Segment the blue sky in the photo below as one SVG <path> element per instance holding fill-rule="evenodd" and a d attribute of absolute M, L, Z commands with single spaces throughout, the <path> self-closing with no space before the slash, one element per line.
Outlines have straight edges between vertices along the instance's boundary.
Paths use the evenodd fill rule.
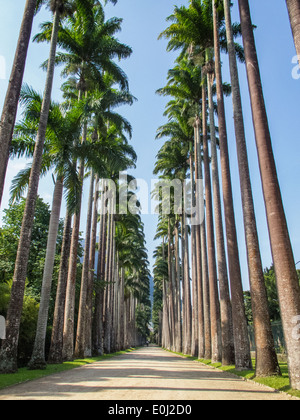
<path fill-rule="evenodd" d="M 296 262 L 300 260 L 300 221 L 299 217 L 300 199 L 300 166 L 299 162 L 300 150 L 299 138 L 300 128 L 299 108 L 300 96 L 300 79 L 292 78 L 292 71 L 295 66 L 292 62 L 295 52 L 285 2 L 281 0 L 251 0 L 251 9 L 253 21 L 258 27 L 255 33 L 264 91 L 278 173 Z M 166 28 L 165 18 L 172 13 L 174 5 L 188 5 L 188 0 L 153 0 L 149 2 L 141 0 L 120 0 L 116 6 L 106 5 L 107 17 L 118 16 L 124 19 L 122 33 L 118 34 L 119 39 L 133 48 L 133 56 L 120 64 L 128 75 L 131 93 L 139 99 L 131 108 L 124 108 L 120 110 L 129 120 L 133 127 L 133 136 L 132 143 L 138 155 L 137 169 L 132 172 L 137 178 L 145 179 L 150 185 L 156 154 L 162 143 L 155 140 L 155 134 L 158 127 L 165 122 L 163 115 L 166 99 L 155 95 L 155 90 L 165 85 L 167 72 L 173 65 L 176 54 L 166 52 L 166 41 L 157 39 L 160 32 Z M 263 264 L 266 268 L 272 261 L 258 166 L 245 66 L 239 65 L 240 81 L 242 93 L 249 159 Z M 0 0 L 0 107 L 2 107 L 15 50 L 25 0 Z M 245 289 L 248 289 L 248 276 L 239 182 L 232 112 L 232 101 L 230 97 L 226 101 L 226 109 L 232 177 L 242 272 Z M 45 73 L 38 67 L 48 56 L 48 46 L 31 44 L 29 52 L 24 81 L 42 92 L 45 81 Z M 156 228 L 156 216 L 143 216 L 150 261 L 155 246 L 153 239 Z M 7 206 L 11 179 L 24 165 L 24 161 L 12 161 L 9 166 L 6 186 L 3 199 L 3 207 Z M 50 178 L 41 180 L 39 194 L 50 203 L 53 189 Z M 57 68 L 53 93 L 53 99 L 60 100 L 60 69 Z M 39 23 L 49 19 L 49 13 L 43 10 L 35 19 L 33 34 L 37 33 Z M 222 56 L 224 81 L 230 82 L 227 56 Z M 237 1 L 234 1 L 233 20 L 238 21 Z M 81 230 L 85 230 L 84 209 Z M 83 192 L 87 197 L 87 187 Z M 6 68 L 4 76 L 3 62 Z"/>

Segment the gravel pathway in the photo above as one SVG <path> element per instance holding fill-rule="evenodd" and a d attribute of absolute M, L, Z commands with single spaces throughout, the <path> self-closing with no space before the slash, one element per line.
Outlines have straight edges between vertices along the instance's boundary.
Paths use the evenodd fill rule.
<path fill-rule="evenodd" d="M 235 376 L 184 358 L 180 357 L 156 347 L 141 348 L 136 351 L 69 371 L 56 374 L 40 379 L 4 389 L 0 393 L 0 400 L 153 400 L 158 401 L 175 400 L 288 400 L 293 398 L 285 394 L 273 392 L 270 388 L 249 381 L 245 381 Z"/>

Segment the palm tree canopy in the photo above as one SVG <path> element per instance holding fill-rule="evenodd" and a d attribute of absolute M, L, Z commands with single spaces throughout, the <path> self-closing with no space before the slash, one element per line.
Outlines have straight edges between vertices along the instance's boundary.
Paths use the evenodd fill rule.
<path fill-rule="evenodd" d="M 80 90 L 85 91 L 89 90 L 89 83 L 94 82 L 98 83 L 99 89 L 103 88 L 103 78 L 104 72 L 109 73 L 122 89 L 128 89 L 128 83 L 127 77 L 123 71 L 112 59 L 116 58 L 119 60 L 130 57 L 132 49 L 128 46 L 119 42 L 115 34 L 121 30 L 122 19 L 114 17 L 105 21 L 104 9 L 100 3 L 91 8 L 90 0 L 76 0 L 79 2 L 77 6 L 78 13 L 75 13 L 68 17 L 61 25 L 58 36 L 58 45 L 62 48 L 63 52 L 58 52 L 56 58 L 56 64 L 64 64 L 63 76 L 75 76 L 80 87 Z M 42 32 L 36 35 L 34 39 L 37 43 L 51 40 L 52 23 L 46 22 L 41 25 Z M 47 62 L 44 62 L 43 67 L 47 67 Z"/>
<path fill-rule="evenodd" d="M 181 50 L 180 60 L 186 53 L 196 53 L 201 56 L 207 48 L 212 48 L 214 44 L 213 35 L 213 28 L 212 5 L 211 0 L 190 0 L 190 7 L 180 6 L 182 7 L 175 6 L 173 14 L 167 18 L 167 22 L 172 22 L 170 26 L 160 34 L 159 39 L 163 37 L 169 39 L 167 51 L 177 50 Z M 223 52 L 227 52 L 227 46 L 225 22 L 223 6 L 223 2 L 219 1 L 218 6 L 219 29 L 220 37 L 220 47 Z M 241 44 L 235 43 L 236 53 L 239 60 L 244 63 L 244 52 Z M 233 26 L 233 32 L 235 39 L 241 35 L 241 29 L 240 24 L 235 23 Z"/>

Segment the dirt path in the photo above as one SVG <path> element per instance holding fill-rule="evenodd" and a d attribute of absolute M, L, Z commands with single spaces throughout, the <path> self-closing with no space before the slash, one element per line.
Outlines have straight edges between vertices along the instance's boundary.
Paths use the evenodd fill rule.
<path fill-rule="evenodd" d="M 16 386 L 0 391 L 0 400 L 135 400 L 226 400 L 288 400 L 289 396 L 279 393 L 272 392 L 269 388 L 245 381 L 234 376 L 175 355 L 155 347 L 141 349 L 106 361 L 99 362 L 66 372 L 54 375 Z"/>

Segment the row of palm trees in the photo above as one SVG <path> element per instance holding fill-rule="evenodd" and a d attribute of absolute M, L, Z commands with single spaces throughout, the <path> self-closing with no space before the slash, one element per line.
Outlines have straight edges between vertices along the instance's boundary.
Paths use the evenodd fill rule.
<path fill-rule="evenodd" d="M 168 137 L 157 156 L 155 173 L 166 179 L 185 179 L 189 177 L 193 186 L 192 202 L 196 203 L 205 198 L 205 211 L 203 222 L 197 226 L 188 223 L 188 209 L 179 217 L 175 210 L 170 216 L 162 216 L 159 222 L 157 236 L 164 240 L 155 253 L 154 280 L 163 304 L 157 322 L 159 326 L 158 340 L 166 348 L 228 365 L 233 364 L 240 370 L 252 369 L 252 364 L 245 312 L 230 170 L 224 96 L 231 92 L 246 244 L 256 346 L 256 361 L 255 368 L 257 376 L 268 376 L 280 374 L 272 333 L 257 230 L 246 143 L 237 61 L 245 62 L 246 66 L 261 177 L 283 325 L 288 355 L 291 386 L 300 390 L 300 340 L 295 335 L 295 322 L 300 312 L 300 290 L 278 182 L 266 112 L 248 0 L 239 0 L 240 24 L 233 24 L 231 20 L 231 2 L 227 0 L 191 0 L 189 6 L 175 7 L 174 13 L 167 19 L 172 24 L 159 36 L 169 39 L 168 50 L 181 50 L 175 66 L 168 72 L 168 84 L 157 93 L 171 97 L 165 112 L 168 122 L 158 129 L 158 138 Z M 287 1 L 296 45 L 300 9 L 299 2 Z M 228 54 L 230 70 L 231 86 L 223 83 L 222 76 L 221 51 Z M 242 35 L 243 47 L 236 42 L 236 37 Z M 205 195 L 201 197 L 201 185 L 203 181 Z M 224 225 L 221 209 L 223 197 Z"/>
<path fill-rule="evenodd" d="M 27 191 L 26 200 L 9 306 L 6 317 L 6 337 L 0 351 L 0 373 L 17 371 L 18 343 L 32 229 L 40 176 L 50 172 L 55 182 L 35 341 L 29 368 L 38 369 L 46 367 L 46 335 L 58 229 L 64 194 L 67 203 L 50 350 L 48 356 L 49 364 L 101 354 L 134 346 L 141 340 L 148 327 L 149 317 L 137 323 L 136 313 L 149 307 L 149 273 L 144 233 L 138 203 L 134 216 L 123 210 L 118 217 L 116 205 L 121 187 L 118 182 L 120 172 L 135 167 L 137 156 L 128 141 L 133 131 L 129 122 L 114 110 L 121 105 L 132 105 L 135 99 L 130 93 L 126 75 L 113 59 L 129 58 L 132 52 L 130 47 L 119 42 L 114 35 L 121 30 L 122 19 L 116 18 L 106 20 L 103 5 L 97 0 L 40 0 L 26 3 L 20 39 L 30 37 L 33 15 L 46 3 L 53 15 L 53 21 L 41 24 L 41 32 L 33 38 L 37 42 L 48 42 L 50 46 L 49 59 L 42 65 L 48 70 L 43 98 L 28 85 L 21 86 L 22 77 L 12 79 L 8 91 L 8 98 L 16 97 L 15 105 L 22 104 L 22 120 L 16 124 L 11 108 L 3 108 L 4 121 L 10 115 L 10 126 L 1 123 L 1 146 L 5 143 L 4 136 L 10 134 L 7 138 L 8 154 L 3 152 L 3 157 L 17 158 L 24 156 L 31 159 L 31 164 L 19 173 L 13 181 L 11 200 L 17 200 Z M 76 301 L 79 241 L 83 196 L 83 183 L 85 178 L 90 179 L 89 195 L 87 203 L 87 217 L 79 301 Z M 62 76 L 69 78 L 62 86 L 64 103 L 51 102 L 55 65 L 63 65 Z M 116 186 L 114 195 L 104 180 L 109 178 Z M 127 191 L 126 202 L 134 196 L 134 191 Z M 4 173 L 5 161 L 0 163 Z"/>

